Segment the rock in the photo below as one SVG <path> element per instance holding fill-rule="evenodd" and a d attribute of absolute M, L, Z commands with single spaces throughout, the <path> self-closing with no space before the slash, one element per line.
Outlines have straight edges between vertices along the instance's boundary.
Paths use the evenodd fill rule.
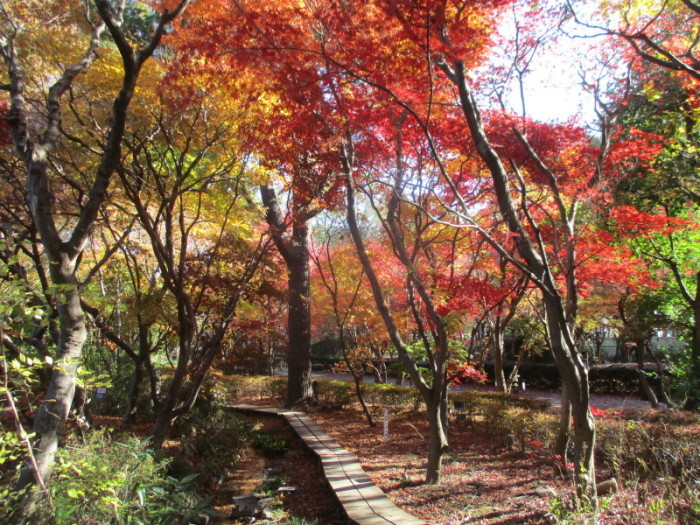
<path fill-rule="evenodd" d="M 207 515 L 202 513 L 191 513 L 186 515 L 181 521 L 181 525 L 208 525 L 211 518 Z"/>
<path fill-rule="evenodd" d="M 273 498 L 261 498 L 257 503 L 258 507 L 262 509 L 267 509 L 272 506 L 274 505 L 275 499 Z"/>
<path fill-rule="evenodd" d="M 615 478 L 610 479 L 597 484 L 596 488 L 598 496 L 604 496 L 614 494 L 618 492 L 618 484 Z"/>
<path fill-rule="evenodd" d="M 261 516 L 260 514 L 261 519 L 266 520 L 274 520 L 275 516 L 275 512 L 272 509 L 266 508 L 261 511 Z"/>
<path fill-rule="evenodd" d="M 252 494 L 233 497 L 233 503 L 235 507 L 231 513 L 231 518 L 253 517 L 259 511 L 257 498 Z"/>

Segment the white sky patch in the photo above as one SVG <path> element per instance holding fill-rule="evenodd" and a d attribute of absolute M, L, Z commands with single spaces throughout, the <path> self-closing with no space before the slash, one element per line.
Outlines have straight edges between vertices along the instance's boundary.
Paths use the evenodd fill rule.
<path fill-rule="evenodd" d="M 523 79 L 525 110 L 528 117 L 538 121 L 562 123 L 576 117 L 582 125 L 593 125 L 596 120 L 594 96 L 583 88 L 582 69 L 593 69 L 598 58 L 594 45 L 600 41 L 594 38 L 572 38 L 553 29 L 544 28 L 539 31 L 544 35 L 550 32 L 549 42 L 538 49 Z M 521 96 L 515 75 L 507 89 L 504 99 L 507 108 L 517 114 L 522 114 Z M 501 31 L 512 38 L 515 34 L 515 23 L 512 15 L 505 15 L 502 20 Z M 592 34 L 581 26 L 571 22 L 574 30 L 572 34 L 583 35 Z M 590 77 L 586 82 L 592 82 Z"/>

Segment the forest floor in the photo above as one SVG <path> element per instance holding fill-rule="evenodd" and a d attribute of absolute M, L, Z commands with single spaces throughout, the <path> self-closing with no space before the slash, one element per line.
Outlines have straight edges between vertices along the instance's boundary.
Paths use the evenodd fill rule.
<path fill-rule="evenodd" d="M 339 410 L 314 412 L 309 414 L 336 442 L 356 455 L 365 471 L 393 502 L 406 511 L 435 525 L 469 524 L 500 525 L 569 523 L 626 524 L 675 523 L 650 514 L 646 498 L 641 499 L 636 486 L 625 487 L 621 482 L 620 492 L 611 497 L 602 499 L 601 510 L 594 516 L 588 512 L 573 511 L 573 483 L 571 471 L 562 468 L 559 461 L 544 449 L 528 447 L 524 452 L 518 447 L 508 449 L 495 440 L 481 421 L 453 422 L 450 429 L 451 455 L 445 463 L 442 483 L 435 485 L 424 484 L 427 450 L 428 427 L 423 413 L 408 410 L 390 415 L 388 439 L 384 439 L 383 420 L 378 412 L 375 427 L 369 426 L 358 406 L 349 406 Z M 236 401 L 267 406 L 280 406 L 280 400 L 249 398 Z"/>
<path fill-rule="evenodd" d="M 653 509 L 649 502 L 663 501 L 664 494 L 655 494 L 652 482 L 643 486 L 620 479 L 620 492 L 601 500 L 601 509 L 595 514 L 574 511 L 572 473 L 544 448 L 530 443 L 523 451 L 520 446 L 505 447 L 478 416 L 470 422 L 451 420 L 450 437 L 451 453 L 445 462 L 441 484 L 429 485 L 424 484 L 427 450 L 428 427 L 424 412 L 407 409 L 389 413 L 388 438 L 384 438 L 382 411 L 375 407 L 376 426 L 370 427 L 357 404 L 351 404 L 341 409 L 315 411 L 308 414 L 339 444 L 356 455 L 367 474 L 399 507 L 432 525 L 473 524 L 496 525 L 537 524 L 616 524 L 687 523 L 668 519 L 664 509 Z M 213 496 L 213 508 L 229 516 L 233 495 L 264 491 L 265 478 L 262 474 L 267 468 L 280 469 L 284 472 L 284 484 L 295 487 L 294 491 L 285 495 L 281 515 L 309 520 L 296 522 L 332 525 L 344 522 L 338 506 L 324 481 L 318 462 L 294 437 L 280 418 L 262 417 L 259 430 L 289 436 L 289 450 L 279 458 L 263 457 L 252 449 L 225 469 L 225 474 L 202 495 Z M 280 407 L 281 399 L 239 396 L 229 402 Z M 186 446 L 180 437 L 165 443 L 168 454 L 178 457 Z M 653 416 L 654 411 L 631 409 L 628 417 L 637 419 Z M 623 402 L 627 407 L 630 399 L 609 397 L 607 404 L 617 409 Z M 219 524 L 238 524 L 243 522 L 224 518 Z M 204 458 L 190 458 L 198 470 Z M 610 476 L 600 470 L 598 482 Z M 226 376 L 218 375 L 218 379 L 225 380 Z"/>

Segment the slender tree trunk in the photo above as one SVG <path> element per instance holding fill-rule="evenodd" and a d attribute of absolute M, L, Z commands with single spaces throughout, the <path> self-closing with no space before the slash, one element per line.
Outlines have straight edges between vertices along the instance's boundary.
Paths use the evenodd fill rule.
<path fill-rule="evenodd" d="M 494 372 L 496 389 L 500 392 L 507 392 L 508 390 L 503 365 L 504 336 L 501 327 L 500 318 L 497 318 L 491 327 L 492 335 L 492 344 L 494 360 Z"/>
<path fill-rule="evenodd" d="M 652 409 L 658 409 L 659 405 L 657 397 L 649 382 L 648 378 L 645 371 L 644 361 L 646 345 L 645 341 L 640 338 L 635 342 L 636 346 L 637 374 L 640 384 L 647 399 L 650 402 Z"/>
<path fill-rule="evenodd" d="M 653 351 L 653 349 L 650 349 L 651 356 L 656 364 L 657 372 L 659 380 L 658 383 L 658 387 L 656 392 L 658 395 L 658 399 L 663 403 L 665 403 L 668 408 L 674 408 L 675 405 L 668 395 L 666 388 L 667 379 L 664 374 L 662 364 L 659 358 Z"/>
<path fill-rule="evenodd" d="M 691 352 L 690 367 L 690 380 L 693 382 L 687 398 L 684 404 L 684 409 L 695 411 L 700 410 L 700 272 L 698 272 L 696 278 L 696 292 L 691 305 L 693 313 L 693 322 L 690 354 Z"/>
<path fill-rule="evenodd" d="M 567 246 L 568 272 L 566 282 L 567 297 L 563 297 L 554 278 L 546 253 L 538 240 L 534 242 L 520 218 L 518 210 L 511 194 L 510 178 L 501 158 L 488 139 L 481 116 L 468 81 L 464 62 L 457 60 L 450 66 L 445 62 L 438 64 L 458 89 L 461 105 L 475 148 L 490 172 L 500 213 L 512 234 L 512 240 L 522 260 L 514 261 L 542 291 L 546 313 L 548 338 L 554 358 L 571 400 L 572 412 L 574 419 L 574 456 L 577 493 L 596 506 L 594 453 L 595 437 L 595 423 L 589 407 L 589 390 L 587 370 L 576 348 L 569 323 L 575 321 L 576 291 L 574 272 L 576 263 L 573 243 Z M 573 220 L 563 202 L 559 199 L 558 206 L 569 240 L 572 235 Z M 485 239 L 507 256 L 503 248 L 486 234 Z M 549 182 L 558 197 L 555 178 L 550 171 Z"/>
<path fill-rule="evenodd" d="M 144 377 L 144 364 L 147 356 L 152 350 L 149 343 L 148 332 L 150 325 L 145 325 L 139 322 L 139 353 L 134 361 L 134 371 L 131 380 L 128 396 L 127 407 L 122 422 L 123 427 L 133 425 L 136 421 L 138 399 Z"/>
<path fill-rule="evenodd" d="M 362 391 L 362 376 L 356 373 L 350 365 L 350 364 L 346 359 L 346 363 L 347 363 L 352 375 L 355 386 L 356 394 L 358 399 L 360 403 L 364 414 L 370 427 L 375 427 L 376 425 L 374 421 L 370 411 L 368 407 Z"/>
<path fill-rule="evenodd" d="M 151 405 L 154 412 L 158 411 L 160 407 L 161 379 L 150 358 L 150 354 L 146 356 L 144 364 L 148 373 L 150 392 Z"/>
<path fill-rule="evenodd" d="M 134 370 L 132 376 L 128 394 L 127 405 L 124 416 L 122 420 L 122 426 L 130 426 L 136 423 L 136 418 L 138 402 L 141 386 L 144 376 L 143 361 L 140 355 L 134 363 Z"/>
<path fill-rule="evenodd" d="M 366 250 L 363 239 L 358 226 L 355 208 L 354 182 L 352 172 L 352 157 L 351 144 L 347 144 L 341 152 L 345 177 L 347 196 L 347 214 L 348 226 L 359 258 L 371 287 L 376 306 L 392 342 L 398 353 L 402 363 L 425 402 L 430 431 L 427 472 L 426 473 L 426 483 L 440 483 L 443 454 L 448 450 L 448 442 L 442 418 L 446 415 L 446 390 L 445 380 L 446 339 L 443 346 L 437 350 L 439 354 L 433 362 L 433 382 L 430 386 L 424 381 L 416 364 L 409 354 L 385 299 L 383 291 Z"/>
<path fill-rule="evenodd" d="M 151 431 L 152 444 L 155 449 L 160 448 L 167 437 L 173 417 L 173 412 L 175 408 L 186 376 L 192 350 L 194 335 L 194 328 L 189 322 L 189 310 L 184 307 L 185 301 L 178 301 L 179 343 L 177 364 L 165 398 L 160 404 L 154 425 Z"/>
<path fill-rule="evenodd" d="M 546 317 L 549 340 L 556 364 L 562 379 L 563 386 L 569 399 L 574 423 L 573 428 L 574 454 L 573 461 L 575 468 L 576 487 L 579 497 L 584 497 L 592 502 L 596 502 L 595 483 L 595 463 L 594 459 L 595 439 L 595 422 L 590 409 L 590 396 L 587 370 L 573 342 L 564 313 L 558 303 L 545 295 L 544 302 L 547 313 Z"/>
<path fill-rule="evenodd" d="M 430 438 L 429 439 L 428 462 L 426 476 L 426 483 L 431 484 L 437 484 L 441 482 L 442 464 L 445 453 L 449 452 L 448 440 L 445 426 L 443 420 L 443 414 L 446 410 L 446 403 L 444 397 L 437 392 L 432 391 L 430 396 L 425 396 L 426 405 L 426 409 L 428 417 Z"/>
<path fill-rule="evenodd" d="M 57 451 L 60 435 L 70 410 L 74 394 L 78 367 L 87 333 L 83 312 L 81 306 L 77 280 L 74 273 L 74 261 L 70 261 L 64 253 L 61 261 L 51 260 L 52 281 L 59 286 L 56 295 L 57 307 L 60 323 L 60 334 L 55 356 L 50 386 L 34 422 L 32 445 L 34 452 L 34 457 L 38 471 L 34 472 L 31 464 L 25 465 L 20 475 L 18 488 L 22 489 L 36 482 L 37 475 L 44 484 L 48 479 L 51 467 Z M 31 506 L 27 510 L 30 515 L 34 510 Z"/>

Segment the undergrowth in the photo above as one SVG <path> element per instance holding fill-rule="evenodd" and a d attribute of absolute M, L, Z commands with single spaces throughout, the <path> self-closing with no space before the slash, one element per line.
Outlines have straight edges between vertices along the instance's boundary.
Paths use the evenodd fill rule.
<path fill-rule="evenodd" d="M 623 519 L 632 523 L 664 523 L 695 524 L 700 522 L 700 416 L 680 411 L 632 411 L 618 412 L 594 409 L 598 434 L 596 452 L 599 481 L 615 476 L 622 490 L 632 491 L 637 501 L 622 511 Z M 494 440 L 506 448 L 523 453 L 538 450 L 546 454 L 555 444 L 559 416 L 549 411 L 550 401 L 494 392 L 465 391 L 450 395 L 452 413 L 458 421 L 476 422 Z M 597 511 L 575 502 L 572 489 L 555 496 L 549 516 L 556 523 L 596 523 L 598 516 L 614 503 L 616 497 L 600 498 Z M 415 411 L 417 392 L 414 388 L 389 385 L 365 384 L 363 388 L 365 397 L 375 410 L 385 408 Z M 348 382 L 319 380 L 316 389 L 320 400 L 331 405 L 345 405 L 355 396 L 353 383 Z M 275 392 L 278 399 L 285 390 L 279 378 L 246 378 L 242 382 L 250 392 Z M 572 472 L 564 465 L 558 470 L 568 484 Z M 645 516 L 640 515 L 640 505 L 644 510 Z"/>

